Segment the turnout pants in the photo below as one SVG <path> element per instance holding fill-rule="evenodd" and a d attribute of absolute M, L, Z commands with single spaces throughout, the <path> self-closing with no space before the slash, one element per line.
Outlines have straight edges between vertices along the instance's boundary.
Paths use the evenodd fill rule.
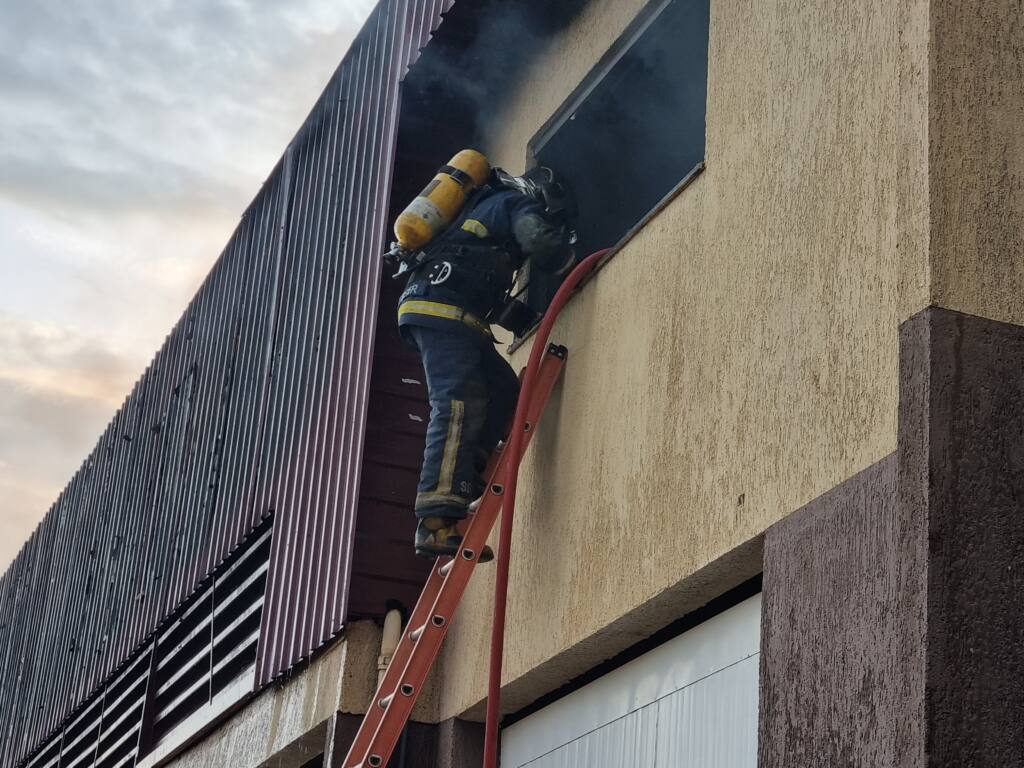
<path fill-rule="evenodd" d="M 513 369 L 498 353 L 489 338 L 456 330 L 451 332 L 435 327 L 407 325 L 402 328 L 419 352 L 425 371 L 431 409 L 422 468 L 415 505 L 417 518 L 438 516 L 457 519 L 465 517 L 468 504 L 483 492 L 486 481 L 481 475 L 488 458 L 499 440 L 504 436 L 514 412 L 520 384 Z"/>

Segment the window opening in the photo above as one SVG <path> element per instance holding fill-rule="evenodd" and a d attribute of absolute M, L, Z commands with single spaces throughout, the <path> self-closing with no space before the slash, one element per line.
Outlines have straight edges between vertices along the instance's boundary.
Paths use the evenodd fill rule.
<path fill-rule="evenodd" d="M 576 250 L 578 259 L 617 242 L 703 161 L 705 149 L 709 14 L 709 0 L 659 0 L 647 7 L 530 143 L 531 160 L 554 169 L 574 190 L 580 209 Z M 527 302 L 536 310 L 543 312 L 558 286 L 557 279 L 538 274 L 531 276 Z"/>

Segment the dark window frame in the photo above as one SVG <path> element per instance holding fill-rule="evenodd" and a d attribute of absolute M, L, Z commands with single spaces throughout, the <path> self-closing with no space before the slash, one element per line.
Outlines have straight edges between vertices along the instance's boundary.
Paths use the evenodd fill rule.
<path fill-rule="evenodd" d="M 675 0 L 651 0 L 638 13 L 562 103 L 534 134 L 528 142 L 526 150 L 526 168 L 532 168 L 539 164 L 539 157 L 548 143 L 587 101 L 619 63 L 643 37 L 662 14 Z M 640 231 L 706 169 L 706 126 L 703 158 L 688 171 L 643 215 L 623 233 L 601 260 L 598 266 L 579 286 L 578 291 Z M 536 324 L 510 345 L 507 351 L 512 352 L 533 334 Z M 578 258 L 586 257 L 589 253 L 577 253 Z M 706 96 L 705 92 L 705 117 L 706 121 Z"/>
<path fill-rule="evenodd" d="M 618 63 L 638 41 L 660 15 L 674 0 L 650 0 L 639 12 L 569 95 L 527 143 L 527 167 L 534 167 L 537 163 L 537 155 L 554 135 L 579 109 Z"/>

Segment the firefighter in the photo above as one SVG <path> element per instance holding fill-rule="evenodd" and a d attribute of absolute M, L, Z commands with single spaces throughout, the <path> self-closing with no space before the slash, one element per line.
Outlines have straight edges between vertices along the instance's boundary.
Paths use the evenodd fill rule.
<path fill-rule="evenodd" d="M 490 326 L 492 322 L 521 335 L 537 316 L 510 295 L 513 284 L 522 267 L 562 275 L 573 265 L 571 202 L 563 186 L 548 168 L 538 167 L 517 178 L 495 168 L 484 183 L 476 189 L 449 225 L 420 250 L 397 308 L 401 335 L 418 350 L 424 368 L 431 410 L 415 507 L 418 522 L 415 541 L 416 554 L 431 558 L 456 554 L 462 541 L 455 525 L 467 515 L 468 506 L 486 490 L 482 474 L 491 453 L 505 434 L 517 403 L 519 388 L 517 374 L 496 349 Z M 489 549 L 481 555 L 481 562 L 494 556 Z"/>

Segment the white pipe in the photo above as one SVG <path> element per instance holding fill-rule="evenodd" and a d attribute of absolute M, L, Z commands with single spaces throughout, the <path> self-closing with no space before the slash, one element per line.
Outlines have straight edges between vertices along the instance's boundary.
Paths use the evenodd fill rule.
<path fill-rule="evenodd" d="M 384 621 L 380 649 L 380 654 L 377 661 L 378 677 L 378 687 L 382 681 L 388 666 L 397 648 L 401 638 L 402 626 L 401 612 L 396 609 L 392 609 L 387 612 Z"/>

